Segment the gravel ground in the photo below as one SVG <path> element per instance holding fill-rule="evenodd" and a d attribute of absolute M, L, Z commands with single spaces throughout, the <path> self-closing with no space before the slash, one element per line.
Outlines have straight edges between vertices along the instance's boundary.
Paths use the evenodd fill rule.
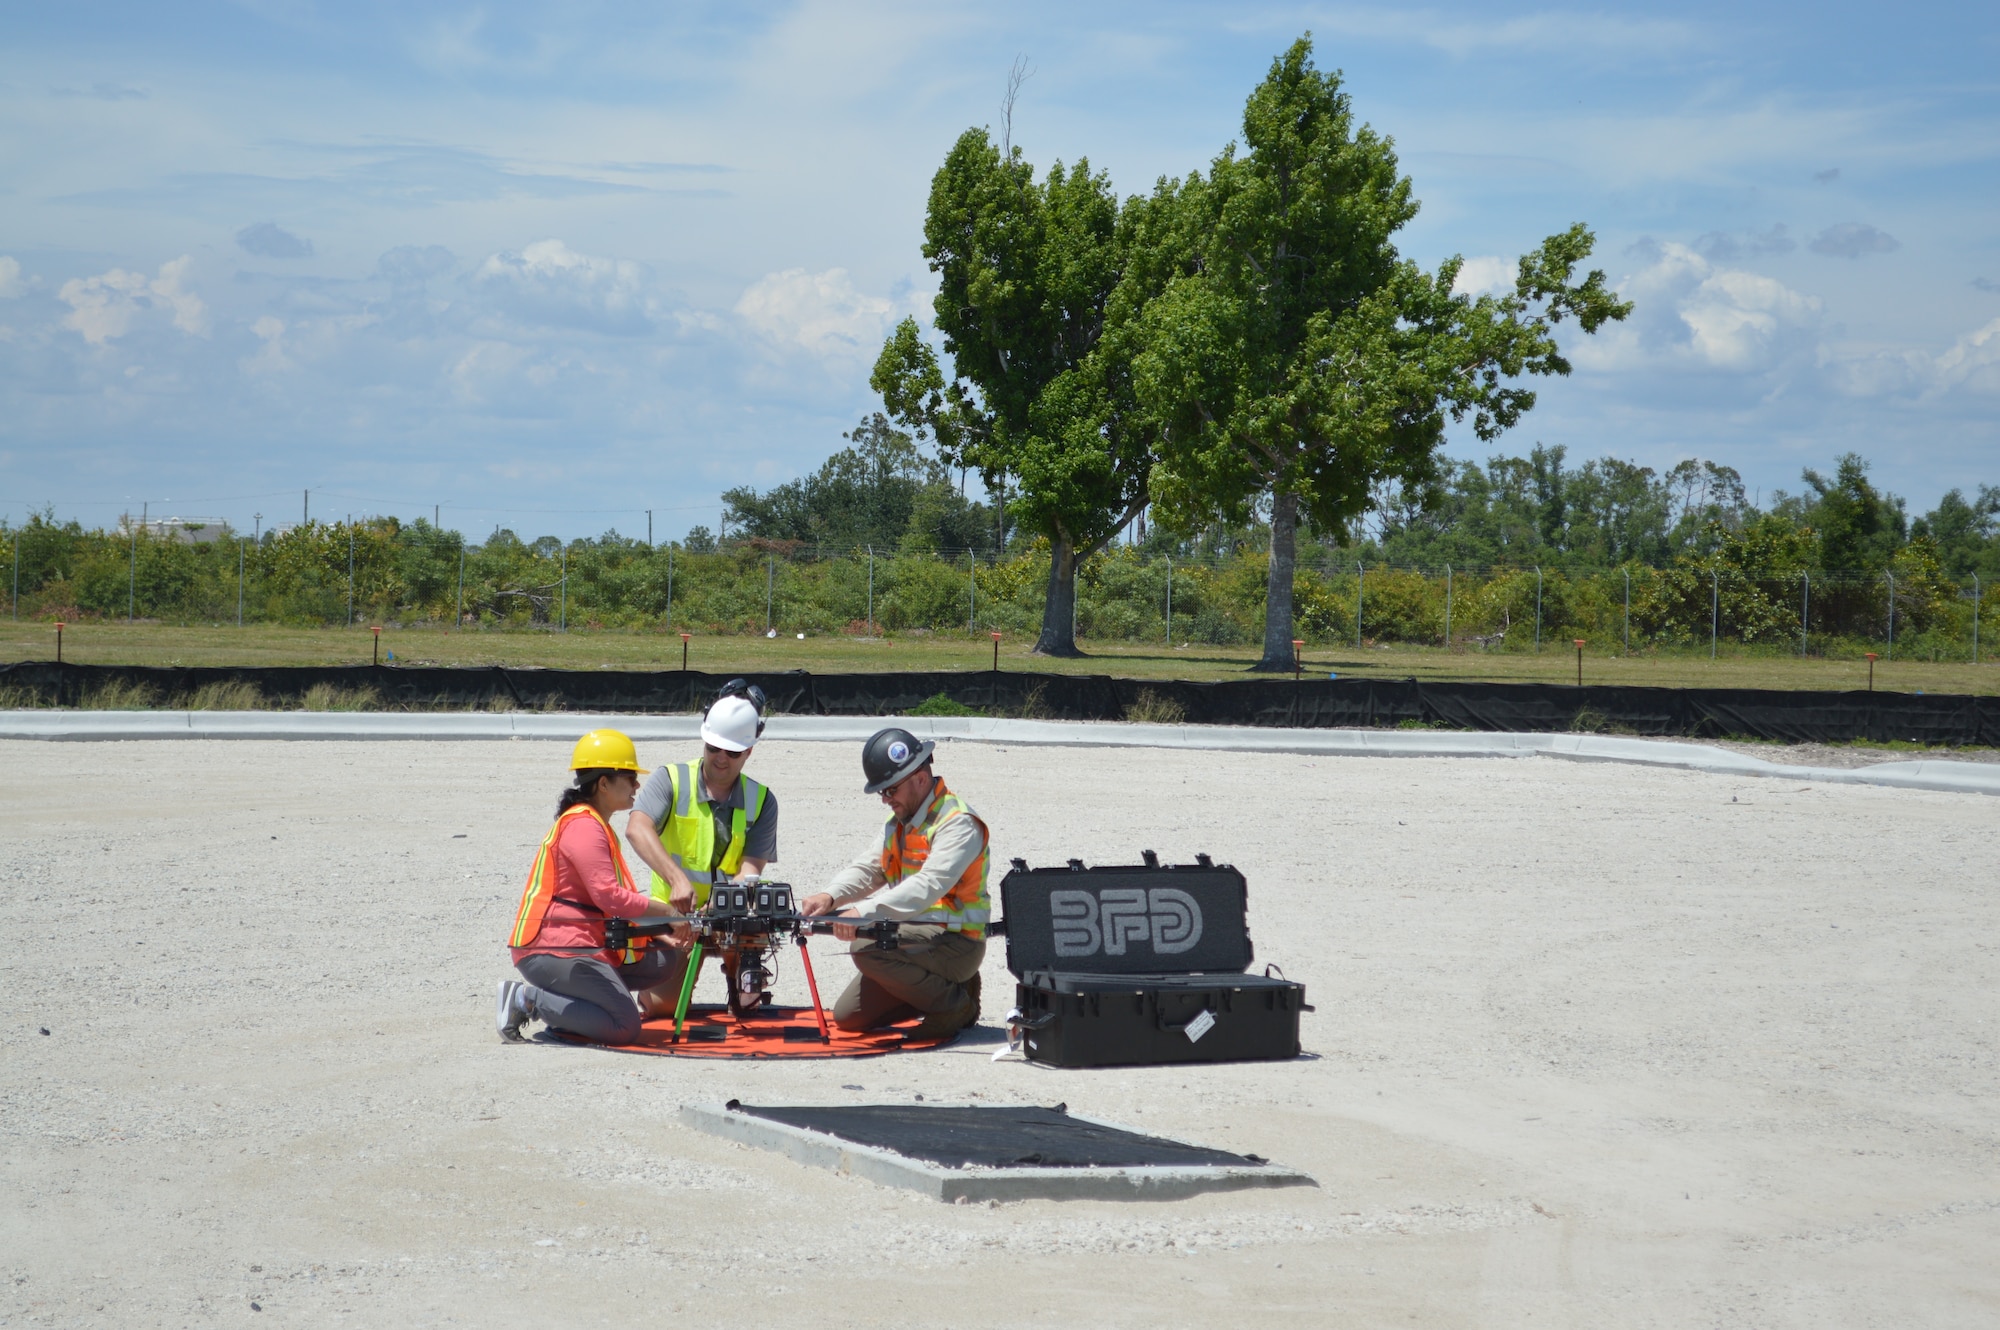
<path fill-rule="evenodd" d="M 0 1039 L 0 1325 L 646 1325 L 692 1313 L 706 1323 L 845 1325 L 1992 1326 L 2000 1316 L 1995 803 L 1973 796 L 1548 761 L 1388 760 L 947 745 L 940 767 L 993 823 L 1001 856 L 1129 861 L 1149 846 L 1178 861 L 1206 849 L 1248 873 L 1257 953 L 1308 985 L 1307 1058 L 1280 1064 L 1067 1072 L 993 1060 L 990 1026 L 945 1052 L 853 1061 L 737 1066 L 496 1041 L 489 1012 L 511 906 L 564 774 L 561 744 L 183 742 L 0 745 L 0 980 L 11 997 Z M 1321 1186 L 1171 1202 L 945 1206 L 691 1132 L 673 1117 L 684 1101 L 893 1102 L 1046 1102 L 1305 1168 Z M 752 767 L 784 797 L 783 875 L 815 885 L 877 824 L 847 746 L 768 742 Z M 1009 992 L 997 946 L 987 964 L 989 1022 Z"/>

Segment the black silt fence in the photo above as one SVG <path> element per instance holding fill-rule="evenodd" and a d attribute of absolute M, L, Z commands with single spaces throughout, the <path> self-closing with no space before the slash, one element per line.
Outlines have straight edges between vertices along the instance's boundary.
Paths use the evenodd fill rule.
<path fill-rule="evenodd" d="M 1945 746 L 2000 746 L 2000 697 L 1906 693 L 1667 688 L 1366 679 L 1182 681 L 988 671 L 816 675 L 797 672 L 729 676 L 696 672 L 358 666 L 300 667 L 136 667 L 28 662 L 0 666 L 0 684 L 70 707 L 109 685 L 141 686 L 167 705 L 212 684 L 253 684 L 271 706 L 296 706 L 316 684 L 344 690 L 373 689 L 384 707 L 489 707 L 497 703 L 529 709 L 685 714 L 704 708 L 728 677 L 744 677 L 764 688 L 776 713 L 863 716 L 902 714 L 939 695 L 980 711 L 1073 720 L 1122 720 L 1144 690 L 1181 707 L 1188 723 L 1321 728 L 1381 728 L 1408 724 L 1467 730 L 1531 732 L 1590 731 L 1648 736 L 1743 737 L 1789 742 L 1906 741 Z"/>

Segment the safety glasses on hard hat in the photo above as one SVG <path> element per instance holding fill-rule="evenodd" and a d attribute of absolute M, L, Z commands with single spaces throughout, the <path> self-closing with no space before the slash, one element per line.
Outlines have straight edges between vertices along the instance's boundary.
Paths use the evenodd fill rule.
<path fill-rule="evenodd" d="M 748 701 L 761 717 L 767 711 L 768 703 L 767 693 L 760 686 L 753 684 L 742 678 L 736 678 L 731 680 L 722 686 L 717 695 L 717 700 L 732 696 L 741 697 Z"/>

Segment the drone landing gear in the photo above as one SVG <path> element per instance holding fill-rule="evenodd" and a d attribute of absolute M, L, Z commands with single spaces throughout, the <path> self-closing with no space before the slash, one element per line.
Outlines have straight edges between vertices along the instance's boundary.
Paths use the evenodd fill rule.
<path fill-rule="evenodd" d="M 727 1009 L 732 1019 L 740 1023 L 771 1011 L 775 1005 L 768 989 L 772 977 L 762 948 L 724 949 L 723 970 L 728 992 Z M 704 954 L 704 947 L 698 941 L 691 950 L 674 1016 L 674 1030 L 671 1042 L 680 1043 L 684 1036 L 687 1013 Z M 805 938 L 798 937 L 800 959 L 807 979 L 821 1044 L 830 1042 L 830 1029 L 820 997 Z"/>

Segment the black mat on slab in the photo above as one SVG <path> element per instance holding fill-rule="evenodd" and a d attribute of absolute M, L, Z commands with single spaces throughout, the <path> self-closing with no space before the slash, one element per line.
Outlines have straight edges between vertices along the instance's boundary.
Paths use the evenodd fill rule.
<path fill-rule="evenodd" d="M 935 1107 L 914 1105 L 807 1106 L 757 1106 L 730 1101 L 728 1109 L 947 1167 L 1010 1167 L 1255 1166 L 1268 1162 L 1260 1157 L 1198 1147 L 1071 1118 L 1064 1107 Z"/>

